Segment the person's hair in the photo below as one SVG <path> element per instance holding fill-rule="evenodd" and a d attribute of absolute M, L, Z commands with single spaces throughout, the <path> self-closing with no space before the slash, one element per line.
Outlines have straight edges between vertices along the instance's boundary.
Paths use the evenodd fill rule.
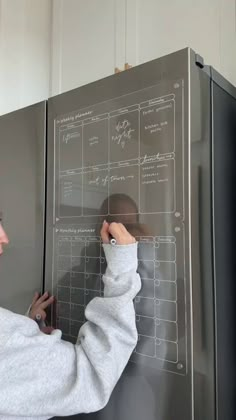
<path fill-rule="evenodd" d="M 125 194 L 119 193 L 118 193 L 107 197 L 103 202 L 101 208 L 101 214 L 106 214 L 108 207 L 110 211 L 109 215 L 107 218 L 108 223 L 111 216 L 112 218 L 112 214 L 116 214 L 116 208 L 119 206 L 125 205 L 129 205 L 134 210 L 133 213 L 136 214 L 136 222 L 140 221 L 139 220 L 138 208 L 137 205 L 133 199 L 129 196 Z"/>

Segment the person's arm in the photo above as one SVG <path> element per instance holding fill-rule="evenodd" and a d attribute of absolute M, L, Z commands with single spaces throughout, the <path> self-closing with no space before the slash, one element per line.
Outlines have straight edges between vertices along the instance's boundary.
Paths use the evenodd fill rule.
<path fill-rule="evenodd" d="M 104 298 L 98 297 L 92 300 L 86 308 L 86 317 L 88 321 L 80 330 L 77 346 L 61 340 L 61 332 L 57 329 L 50 335 L 42 334 L 37 327 L 36 323 L 25 317 L 16 317 L 19 325 L 14 325 L 10 338 L 0 350 L 0 413 L 4 415 L 39 416 L 52 417 L 97 411 L 106 405 L 113 389 L 121 375 L 137 342 L 137 334 L 133 301 L 141 286 L 140 278 L 137 272 L 137 243 L 129 244 L 125 231 L 118 224 L 111 224 L 112 236 L 117 239 L 117 243 L 127 243 L 127 245 L 104 245 L 108 266 L 104 278 L 105 287 L 104 292 Z M 107 239 L 107 233 L 103 231 L 103 238 Z"/>

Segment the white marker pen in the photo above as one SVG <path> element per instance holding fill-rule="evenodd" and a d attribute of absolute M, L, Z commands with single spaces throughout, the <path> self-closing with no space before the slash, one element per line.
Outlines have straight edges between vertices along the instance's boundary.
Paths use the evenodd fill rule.
<path fill-rule="evenodd" d="M 40 321 L 41 319 L 41 315 L 40 314 L 36 314 L 36 318 L 35 316 L 36 320 L 36 321 Z"/>
<path fill-rule="evenodd" d="M 36 314 L 35 319 L 35 321 L 38 325 L 40 329 L 45 326 L 44 320 L 43 322 L 41 315 L 40 314 Z"/>

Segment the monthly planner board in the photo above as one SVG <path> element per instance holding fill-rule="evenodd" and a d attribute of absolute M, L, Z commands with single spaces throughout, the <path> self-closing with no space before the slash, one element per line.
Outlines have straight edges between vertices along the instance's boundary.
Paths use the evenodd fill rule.
<path fill-rule="evenodd" d="M 67 114 L 57 116 L 54 121 L 54 173 L 53 250 L 53 262 L 51 283 L 50 288 L 57 298 L 57 308 L 54 314 L 54 324 L 61 329 L 66 340 L 76 342 L 79 330 L 85 321 L 85 307 L 95 296 L 103 296 L 103 284 L 102 277 L 106 269 L 106 261 L 100 237 L 100 227 L 105 218 L 108 222 L 117 221 L 123 223 L 138 242 L 138 269 L 142 282 L 142 289 L 134 300 L 138 337 L 138 343 L 131 357 L 130 362 L 183 375 L 187 374 L 186 303 L 186 290 L 184 246 L 185 231 L 184 174 L 184 80 L 171 80 L 103 102 L 93 104 L 87 108 L 77 109 Z"/>

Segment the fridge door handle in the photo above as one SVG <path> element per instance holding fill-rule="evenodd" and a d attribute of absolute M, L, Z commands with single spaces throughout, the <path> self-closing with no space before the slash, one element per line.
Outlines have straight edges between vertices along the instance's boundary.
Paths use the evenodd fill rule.
<path fill-rule="evenodd" d="M 200 190 L 201 186 L 201 169 L 200 165 L 192 165 L 191 176 L 191 228 L 192 240 L 191 248 L 192 276 L 192 311 L 194 331 L 193 332 L 194 336 L 193 351 L 198 353 L 202 352 L 204 343 L 204 331 L 203 320 L 204 318 L 202 301 L 203 297 L 203 293 L 201 269 L 201 247 L 200 245 L 201 241 L 200 234 L 201 236 L 200 225 L 200 208 L 201 204 L 200 200 L 201 194 Z"/>

